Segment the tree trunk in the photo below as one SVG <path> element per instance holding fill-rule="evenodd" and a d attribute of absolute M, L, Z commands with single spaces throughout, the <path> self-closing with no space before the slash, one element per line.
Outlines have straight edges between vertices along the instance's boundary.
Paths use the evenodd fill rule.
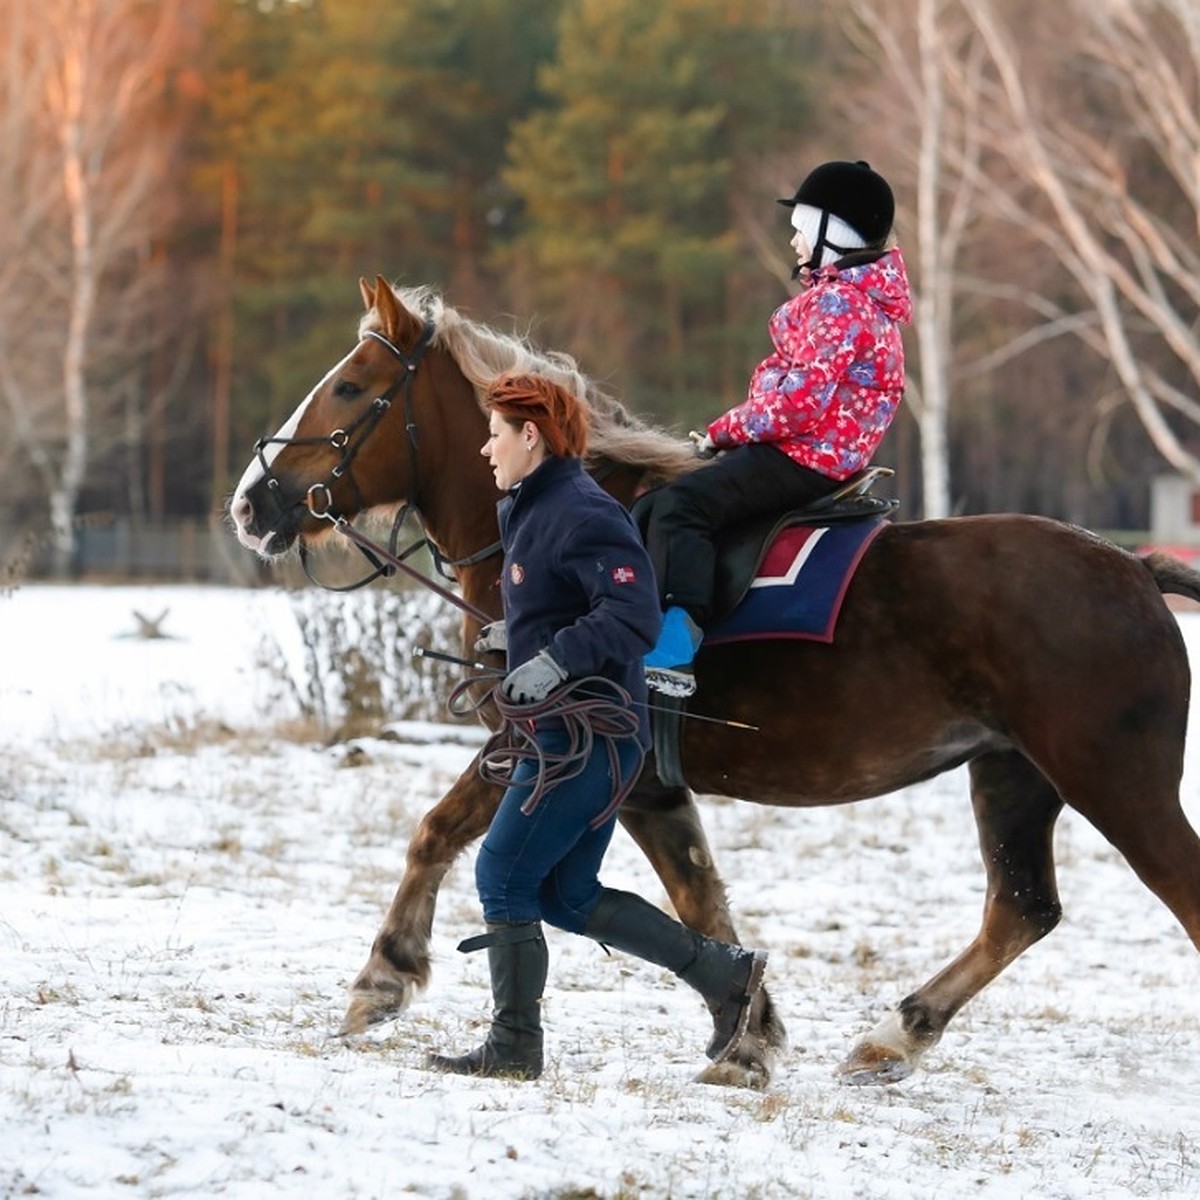
<path fill-rule="evenodd" d="M 916 299 L 916 334 L 920 351 L 922 402 L 920 417 L 923 508 L 924 519 L 943 518 L 951 513 L 947 427 L 949 403 L 948 382 L 950 362 L 949 326 L 953 304 L 952 263 L 945 262 L 940 215 L 944 136 L 941 47 L 937 23 L 937 0 L 920 0 L 917 23 L 922 88 L 920 134 L 917 168 L 917 232 L 921 287 Z"/>
<path fill-rule="evenodd" d="M 72 279 L 68 301 L 69 315 L 63 357 L 62 379 L 67 441 L 62 466 L 50 499 L 55 575 L 63 578 L 73 571 L 75 552 L 75 514 L 87 467 L 88 453 L 88 398 L 86 376 L 86 354 L 96 295 L 90 184 L 83 153 L 84 51 L 76 36 L 67 45 L 62 66 L 62 108 L 60 130 L 63 155 L 63 180 L 70 220 Z"/>
<path fill-rule="evenodd" d="M 231 435 L 231 400 L 234 348 L 233 284 L 238 233 L 239 178 L 236 163 L 227 160 L 223 167 L 222 183 L 221 231 L 218 269 L 219 273 L 219 294 L 214 353 L 214 374 L 212 431 L 212 503 L 215 511 L 220 508 L 229 485 L 228 481 Z"/>

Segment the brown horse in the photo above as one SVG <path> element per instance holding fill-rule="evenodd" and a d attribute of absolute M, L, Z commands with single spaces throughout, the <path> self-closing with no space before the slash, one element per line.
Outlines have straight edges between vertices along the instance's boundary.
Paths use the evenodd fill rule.
<path fill-rule="evenodd" d="M 981 929 L 964 951 L 858 1042 L 838 1071 L 850 1082 L 890 1082 L 907 1076 L 961 1007 L 1061 919 L 1052 849 L 1052 829 L 1065 802 L 1107 836 L 1200 948 L 1200 842 L 1178 803 L 1191 675 L 1182 638 L 1161 592 L 1200 597 L 1200 575 L 1161 554 L 1138 558 L 1076 528 L 1028 516 L 986 516 L 890 525 L 874 540 L 846 597 L 833 644 L 791 640 L 701 648 L 691 713 L 752 723 L 758 733 L 686 720 L 680 753 L 686 777 L 695 790 L 787 807 L 839 804 L 888 793 L 967 762 L 987 884 Z M 565 356 L 550 355 L 466 319 L 427 290 L 397 291 L 381 278 L 361 285 L 366 306 L 357 344 L 318 384 L 277 436 L 261 443 L 230 504 L 240 541 L 267 557 L 323 537 L 333 516 L 412 505 L 443 557 L 456 567 L 464 600 L 490 615 L 499 615 L 496 490 L 479 451 L 487 430 L 478 394 L 490 377 L 509 369 L 546 372 L 588 399 L 592 410 L 591 468 L 627 504 L 648 485 L 693 465 L 686 444 L 644 424 L 597 390 Z M 438 887 L 456 855 L 486 831 L 499 797 L 471 766 L 423 819 L 409 846 L 404 877 L 352 991 L 343 1031 L 350 1033 L 399 1013 L 429 977 L 429 941 Z M 682 921 L 707 934 L 733 940 L 734 928 L 690 792 L 662 786 L 648 769 L 620 818 L 658 873 Z M 763 1086 L 786 1038 L 765 991 L 735 1058 L 700 1075 L 704 1081 Z M 468 617 L 463 634 L 469 646 L 479 622 Z"/>

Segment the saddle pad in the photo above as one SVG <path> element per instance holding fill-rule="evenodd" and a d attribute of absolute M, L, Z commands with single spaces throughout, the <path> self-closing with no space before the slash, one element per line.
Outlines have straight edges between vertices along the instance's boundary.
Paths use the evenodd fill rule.
<path fill-rule="evenodd" d="M 791 525 L 781 531 L 768 549 L 745 596 L 731 614 L 712 625 L 704 636 L 704 645 L 770 638 L 792 638 L 832 642 L 836 623 L 847 588 L 866 549 L 887 522 L 879 519 L 821 526 Z"/>

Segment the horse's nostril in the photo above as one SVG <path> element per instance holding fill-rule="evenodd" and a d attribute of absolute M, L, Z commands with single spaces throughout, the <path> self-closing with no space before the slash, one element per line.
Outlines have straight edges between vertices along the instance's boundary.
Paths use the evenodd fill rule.
<path fill-rule="evenodd" d="M 237 527 L 248 528 L 253 515 L 253 507 L 248 499 L 242 494 L 233 499 L 230 506 L 230 516 Z"/>

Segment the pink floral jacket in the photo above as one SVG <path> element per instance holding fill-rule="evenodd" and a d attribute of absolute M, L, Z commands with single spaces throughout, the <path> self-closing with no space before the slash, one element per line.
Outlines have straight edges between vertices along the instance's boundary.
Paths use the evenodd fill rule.
<path fill-rule="evenodd" d="M 828 266 L 815 272 L 809 287 L 776 310 L 768 323 L 775 351 L 754 370 L 746 401 L 715 420 L 707 431 L 718 450 L 754 442 L 772 443 L 801 465 L 840 482 L 866 467 L 894 416 L 904 389 L 904 353 L 899 326 L 911 320 L 912 302 L 901 251 L 893 248 L 871 263 L 841 268 Z"/>

